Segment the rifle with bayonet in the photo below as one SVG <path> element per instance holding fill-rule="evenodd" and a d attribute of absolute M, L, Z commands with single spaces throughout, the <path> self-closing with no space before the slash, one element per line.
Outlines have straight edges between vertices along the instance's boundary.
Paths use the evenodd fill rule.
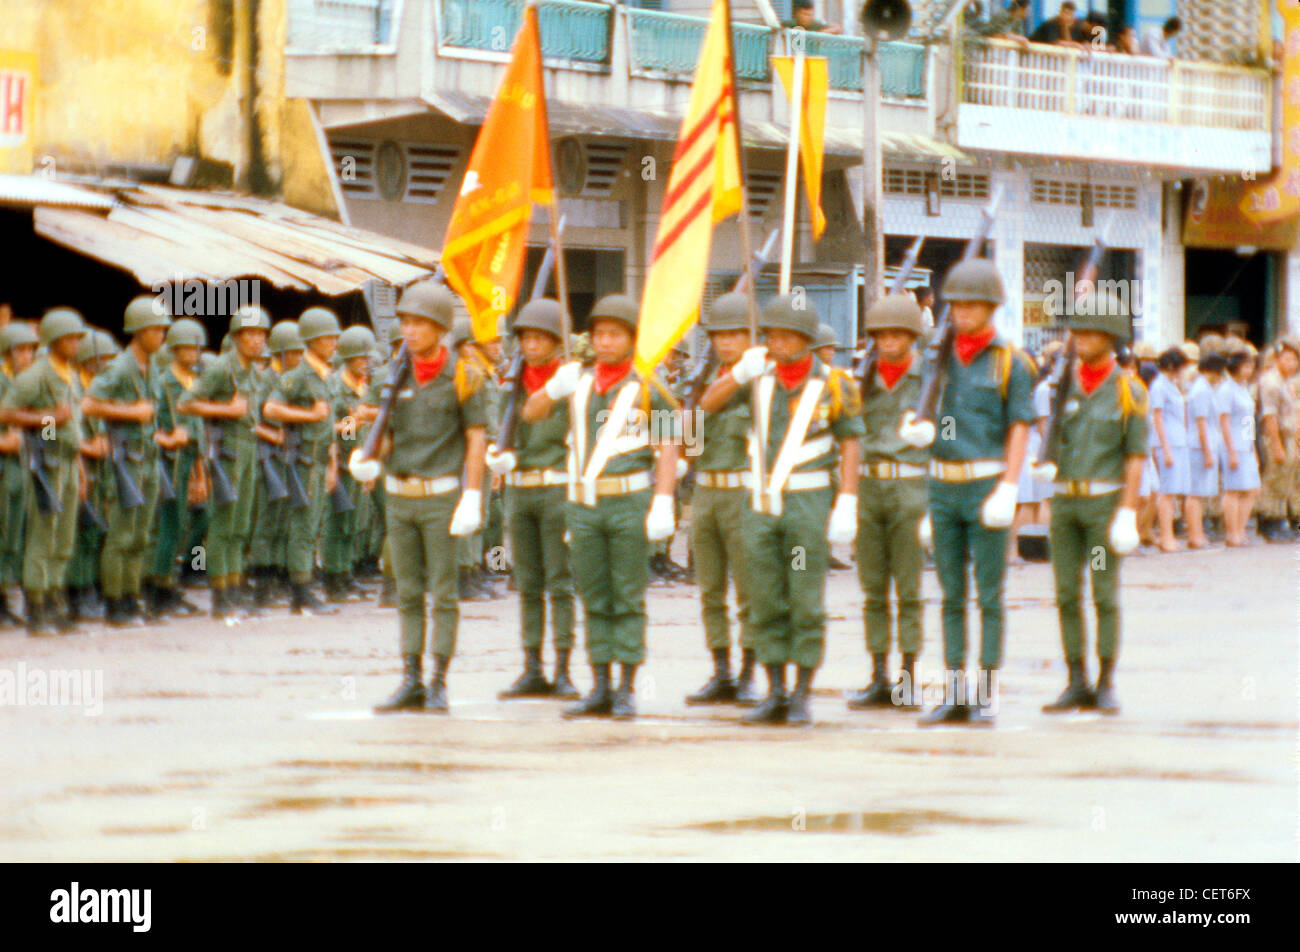
<path fill-rule="evenodd" d="M 719 360 L 711 341 L 706 337 L 705 351 L 683 382 L 682 390 L 685 395 L 683 403 L 683 413 L 694 412 L 700 399 L 707 388 L 709 380 L 718 366 Z M 741 274 L 731 289 L 731 293 L 744 293 L 748 285 L 748 277 L 751 272 L 756 278 L 763 266 L 769 262 L 778 242 L 781 232 L 780 228 L 774 228 L 768 235 L 760 249 L 752 255 L 752 267 Z"/>
<path fill-rule="evenodd" d="M 1035 465 L 1056 464 L 1058 460 L 1065 412 L 1077 361 L 1076 345 L 1073 333 L 1067 333 L 1065 345 L 1055 359 L 1049 377 L 1051 397 L 1050 409 L 1042 446 Z M 1112 212 L 1095 236 L 1088 256 L 1077 277 L 1074 287 L 1069 289 L 1072 298 L 1078 297 L 1079 286 L 1095 284 L 1107 247 L 1107 236 L 1113 216 Z"/>
<path fill-rule="evenodd" d="M 235 459 L 236 455 L 231 451 L 227 451 L 224 446 L 223 431 L 221 425 L 208 419 L 205 423 L 205 430 L 207 446 L 205 457 L 210 471 L 213 503 L 217 506 L 229 505 L 237 501 L 238 497 L 223 463 L 223 459 Z"/>
<path fill-rule="evenodd" d="M 310 498 L 301 480 L 298 470 L 298 463 L 310 465 L 311 457 L 301 453 L 301 432 L 298 424 L 286 424 L 282 427 L 284 432 L 283 451 L 283 461 L 285 468 L 285 482 L 291 508 L 300 509 L 310 506 Z"/>
<path fill-rule="evenodd" d="M 127 445 L 128 437 L 125 427 L 121 424 L 106 422 L 106 430 L 109 442 L 109 462 L 113 470 L 119 506 L 124 509 L 136 508 L 144 504 L 145 500 L 127 464 L 130 457 L 130 452 Z"/>
<path fill-rule="evenodd" d="M 521 347 L 510 361 L 505 377 L 502 382 L 504 391 L 503 412 L 495 443 L 496 450 L 501 454 L 513 448 L 522 399 L 521 382 L 524 359 Z M 551 242 L 547 247 L 531 290 L 530 301 L 542 298 L 554 270 L 556 259 L 555 243 Z M 565 228 L 566 216 L 561 215 L 556 227 L 558 235 L 562 236 Z"/>
<path fill-rule="evenodd" d="M 860 393 L 866 394 L 876 372 L 878 356 L 874 338 L 868 333 L 863 353 L 855 370 L 855 375 L 859 383 Z M 888 295 L 902 294 L 906 289 L 908 281 L 915 267 L 926 236 L 918 236 L 909 248 L 890 287 Z"/>
<path fill-rule="evenodd" d="M 934 331 L 926 350 L 926 357 L 920 390 L 915 408 L 915 419 L 934 422 L 940 396 L 947 372 L 947 364 L 955 336 L 955 328 L 949 316 L 950 310 L 948 302 L 944 300 L 941 304 Z M 968 242 L 963 251 L 961 262 L 971 260 L 979 256 L 992 228 L 1002 193 L 1000 186 L 986 207 L 981 210 L 981 217 L 976 233 Z"/>
<path fill-rule="evenodd" d="M 45 451 L 45 442 L 35 429 L 23 429 L 23 440 L 26 450 L 26 469 L 31 476 L 34 495 L 38 510 L 45 515 L 63 513 L 63 508 L 48 479 Z"/>
<path fill-rule="evenodd" d="M 277 453 L 277 448 L 283 444 L 284 438 L 283 432 L 260 422 L 254 425 L 254 435 L 256 439 L 256 459 L 261 472 L 268 502 L 275 503 L 287 497 L 289 492 L 275 464 Z"/>

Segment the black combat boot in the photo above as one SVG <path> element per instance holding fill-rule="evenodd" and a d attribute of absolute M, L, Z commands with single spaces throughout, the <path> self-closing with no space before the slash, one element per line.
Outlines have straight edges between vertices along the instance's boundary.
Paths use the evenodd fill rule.
<path fill-rule="evenodd" d="M 1120 706 L 1117 695 L 1113 687 L 1114 659 L 1101 659 L 1098 681 L 1095 690 L 1095 705 L 1097 710 L 1104 714 L 1111 715 L 1116 715 L 1120 713 Z"/>
<path fill-rule="evenodd" d="M 574 718 L 592 716 L 608 716 L 612 711 L 614 698 L 611 690 L 610 675 L 610 664 L 592 664 L 594 681 L 591 693 L 577 703 L 564 708 L 562 715 L 566 718 Z"/>
<path fill-rule="evenodd" d="M 619 720 L 630 720 L 635 718 L 636 714 L 634 686 L 637 665 L 624 663 L 621 666 L 621 674 L 620 683 L 614 695 L 612 707 L 612 717 Z"/>
<path fill-rule="evenodd" d="M 978 677 L 976 692 L 970 699 L 969 725 L 973 727 L 994 727 L 996 722 L 996 714 L 999 709 L 998 674 L 997 669 L 985 669 L 981 668 Z"/>
<path fill-rule="evenodd" d="M 964 670 L 946 671 L 943 702 L 918 719 L 918 726 L 930 726 L 946 724 L 963 724 L 968 722 L 971 708 L 967 702 L 967 689 Z"/>
<path fill-rule="evenodd" d="M 459 601 L 469 601 L 476 600 L 478 596 L 478 591 L 473 581 L 473 576 L 468 566 L 460 566 L 458 570 L 458 577 L 457 581 Z"/>
<path fill-rule="evenodd" d="M 1068 674 L 1067 685 L 1061 695 L 1053 702 L 1042 706 L 1042 712 L 1046 714 L 1067 713 L 1081 709 L 1095 707 L 1096 699 L 1087 679 L 1084 659 L 1067 660 Z"/>
<path fill-rule="evenodd" d="M 270 608 L 274 599 L 273 587 L 274 585 L 273 568 L 268 566 L 260 566 L 252 569 L 253 596 L 252 605 L 255 610 L 264 611 Z"/>
<path fill-rule="evenodd" d="M 403 663 L 404 671 L 403 678 L 396 691 L 384 702 L 374 707 L 374 711 L 379 714 L 405 710 L 421 710 L 425 703 L 425 690 L 422 680 L 422 659 L 419 653 L 403 654 Z"/>
<path fill-rule="evenodd" d="M 446 676 L 450 660 L 447 655 L 434 654 L 434 672 L 425 694 L 424 710 L 431 713 L 444 714 L 450 713 L 446 690 Z"/>
<path fill-rule="evenodd" d="M 130 627 L 143 626 L 149 623 L 149 619 L 147 619 L 136 594 L 124 594 L 122 599 L 126 622 Z"/>
<path fill-rule="evenodd" d="M 54 627 L 47 618 L 42 595 L 29 591 L 25 591 L 25 599 L 26 629 L 29 636 L 38 637 L 56 634 Z"/>
<path fill-rule="evenodd" d="M 378 601 L 379 607 L 397 607 L 398 603 L 396 582 L 394 577 L 384 576 Z"/>
<path fill-rule="evenodd" d="M 785 689 L 785 664 L 767 664 L 765 668 L 768 676 L 769 688 L 768 694 L 756 708 L 741 719 L 742 723 L 752 725 L 783 724 L 786 720 L 789 702 Z"/>
<path fill-rule="evenodd" d="M 327 615 L 337 613 L 338 609 L 321 601 L 312 590 L 310 583 L 291 583 L 292 594 L 290 606 L 291 614 L 301 614 L 305 613 Z"/>
<path fill-rule="evenodd" d="M 901 710 L 912 711 L 920 709 L 922 698 L 922 686 L 917 682 L 915 670 L 916 654 L 906 652 L 903 656 L 902 667 L 897 688 L 897 701 L 896 706 Z"/>
<path fill-rule="evenodd" d="M 870 682 L 863 690 L 852 695 L 847 702 L 848 708 L 858 710 L 874 708 L 889 707 L 893 705 L 893 692 L 887 676 L 887 653 L 874 653 L 872 657 L 872 674 Z"/>
<path fill-rule="evenodd" d="M 497 694 L 500 699 L 549 696 L 554 693 L 555 687 L 545 679 L 542 666 L 541 647 L 524 648 L 524 670 L 511 686 Z"/>
<path fill-rule="evenodd" d="M 18 626 L 23 623 L 22 619 L 13 614 L 8 605 L 8 593 L 2 588 L 0 588 L 0 625 L 11 626 Z"/>
<path fill-rule="evenodd" d="M 571 649 L 567 648 L 557 648 L 553 692 L 554 696 L 567 700 L 580 698 L 580 693 L 570 678 L 568 669 Z"/>
<path fill-rule="evenodd" d="M 228 589 L 224 587 L 218 588 L 214 587 L 211 592 L 211 617 L 220 620 L 238 617 L 238 612 L 232 604 L 229 597 Z"/>
<path fill-rule="evenodd" d="M 786 719 L 787 724 L 795 726 L 812 726 L 813 720 L 811 709 L 811 700 L 812 684 L 815 668 L 797 666 L 796 683 L 790 695 Z"/>
<path fill-rule="evenodd" d="M 724 703 L 735 700 L 736 688 L 730 674 L 729 661 L 729 650 L 725 648 L 713 650 L 714 670 L 713 675 L 699 691 L 686 697 L 686 704 L 691 705 L 698 705 Z"/>
<path fill-rule="evenodd" d="M 129 624 L 127 620 L 128 614 L 124 599 L 120 597 L 106 597 L 106 623 L 111 627 L 125 627 Z"/>
<path fill-rule="evenodd" d="M 755 650 L 751 649 L 742 649 L 742 663 L 740 671 L 735 681 L 735 702 L 738 706 L 747 707 L 757 706 L 762 699 L 754 685 L 754 674 L 756 666 Z"/>
<path fill-rule="evenodd" d="M 324 591 L 328 602 L 333 604 L 346 603 L 348 599 L 348 594 L 341 573 L 326 573 L 324 579 Z"/>
<path fill-rule="evenodd" d="M 166 590 L 158 586 L 150 580 L 146 580 L 142 587 L 142 592 L 146 617 L 151 620 L 165 617 L 169 609 L 169 601 Z"/>

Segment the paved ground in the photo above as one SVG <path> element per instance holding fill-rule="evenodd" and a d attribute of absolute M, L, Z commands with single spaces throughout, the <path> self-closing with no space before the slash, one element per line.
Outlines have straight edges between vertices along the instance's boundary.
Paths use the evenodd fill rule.
<path fill-rule="evenodd" d="M 654 587 L 650 596 L 650 657 L 639 686 L 640 719 L 634 723 L 564 723 L 552 701 L 498 703 L 494 694 L 517 673 L 516 598 L 462 606 L 461 647 L 450 684 L 454 717 L 374 717 L 368 709 L 396 685 L 393 614 L 362 604 L 331 618 L 293 618 L 285 612 L 230 628 L 210 621 L 37 640 L 0 632 L 0 669 L 39 679 L 72 667 L 102 673 L 102 713 L 89 717 L 80 706 L 33 706 L 32 688 L 0 705 L 0 860 L 666 859 L 796 860 L 1295 860 L 1297 856 L 1297 551 L 1262 547 L 1131 559 L 1126 566 L 1126 625 L 1120 686 L 1124 715 L 1049 719 L 1037 711 L 1063 684 L 1048 567 L 1011 568 L 1009 634 L 1000 723 L 995 731 L 916 729 L 914 714 L 848 712 L 840 697 L 867 675 L 856 580 L 849 571 L 831 575 L 828 661 L 818 680 L 813 730 L 741 728 L 735 709 L 689 710 L 681 701 L 708 673 L 693 587 Z M 937 586 L 927 571 L 926 674 L 938 677 Z"/>

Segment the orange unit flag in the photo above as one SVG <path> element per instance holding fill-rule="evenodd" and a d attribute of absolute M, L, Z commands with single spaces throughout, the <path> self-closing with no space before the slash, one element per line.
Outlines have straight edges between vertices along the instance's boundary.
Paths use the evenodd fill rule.
<path fill-rule="evenodd" d="M 450 220 L 441 258 L 449 285 L 462 296 L 471 315 L 475 340 L 487 340 L 498 336 L 498 319 L 513 308 L 521 281 L 533 202 L 549 206 L 553 200 L 553 182 L 538 21 L 535 7 L 529 3 L 512 49 L 511 59 L 478 136 Z"/>
<path fill-rule="evenodd" d="M 805 68 L 803 80 L 799 149 L 806 191 L 811 213 L 813 240 L 819 240 L 826 228 L 826 219 L 821 206 L 821 193 L 828 86 L 828 70 L 827 59 L 820 57 L 803 58 Z M 786 89 L 787 95 L 793 101 L 794 79 L 794 57 L 773 57 L 772 62 Z"/>
<path fill-rule="evenodd" d="M 711 21 L 702 48 L 688 110 L 681 127 L 660 218 L 649 274 L 643 296 L 635 356 L 638 373 L 649 374 L 697 320 L 707 275 L 714 224 L 740 211 L 742 195 L 738 130 L 733 112 L 732 77 L 728 54 L 729 13 L 726 0 L 715 0 Z"/>

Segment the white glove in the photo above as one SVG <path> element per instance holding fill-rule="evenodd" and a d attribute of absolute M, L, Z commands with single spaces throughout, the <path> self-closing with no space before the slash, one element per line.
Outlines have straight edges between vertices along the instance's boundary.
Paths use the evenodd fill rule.
<path fill-rule="evenodd" d="M 731 375 L 737 384 L 742 385 L 747 384 L 763 373 L 767 365 L 767 348 L 763 346 L 756 346 L 746 350 L 738 361 L 731 369 Z"/>
<path fill-rule="evenodd" d="M 449 534 L 454 537 L 461 537 L 471 535 L 482 525 L 481 507 L 482 503 L 482 495 L 481 490 L 464 490 L 451 519 Z"/>
<path fill-rule="evenodd" d="M 932 548 L 933 539 L 932 524 L 928 511 L 923 517 L 918 526 L 918 541 L 923 548 L 928 550 Z"/>
<path fill-rule="evenodd" d="M 515 453 L 508 450 L 499 454 L 495 446 L 489 446 L 486 451 L 485 462 L 490 472 L 496 475 L 504 475 L 514 470 L 517 465 L 517 458 Z"/>
<path fill-rule="evenodd" d="M 676 479 L 679 481 L 685 478 L 689 470 L 689 466 L 686 460 L 680 457 L 676 461 Z"/>
<path fill-rule="evenodd" d="M 1136 510 L 1126 507 L 1118 507 L 1108 530 L 1108 540 L 1111 550 L 1118 555 L 1128 555 L 1138 547 L 1140 540 L 1136 520 Z"/>
<path fill-rule="evenodd" d="M 577 361 L 572 361 L 558 368 L 554 374 L 546 384 L 544 390 L 551 399 L 557 401 L 568 397 L 575 391 L 582 372 L 582 364 Z"/>
<path fill-rule="evenodd" d="M 652 542 L 658 542 L 668 539 L 673 533 L 675 527 L 674 510 L 674 497 L 669 494 L 656 494 L 653 499 L 645 521 L 647 539 Z"/>
<path fill-rule="evenodd" d="M 857 497 L 846 493 L 842 493 L 837 496 L 835 504 L 830 515 L 827 537 L 830 543 L 844 543 L 851 542 L 855 539 L 857 530 Z"/>
<path fill-rule="evenodd" d="M 362 451 L 359 447 L 350 454 L 348 465 L 349 472 L 358 482 L 363 483 L 373 481 L 381 475 L 382 469 L 381 463 L 377 460 L 365 458 Z"/>
<path fill-rule="evenodd" d="M 1057 470 L 1056 465 L 1050 462 L 1034 463 L 1030 467 L 1030 476 L 1036 482 L 1046 484 L 1056 482 Z"/>
<path fill-rule="evenodd" d="M 984 502 L 981 509 L 981 522 L 986 528 L 995 529 L 1008 528 L 1014 520 L 1016 503 L 1018 495 L 1018 484 L 999 481 L 995 489 Z"/>
<path fill-rule="evenodd" d="M 924 420 L 917 420 L 915 411 L 907 411 L 903 417 L 898 432 L 900 438 L 906 443 L 917 448 L 926 448 L 934 442 L 936 434 L 936 429 L 933 422 Z"/>

